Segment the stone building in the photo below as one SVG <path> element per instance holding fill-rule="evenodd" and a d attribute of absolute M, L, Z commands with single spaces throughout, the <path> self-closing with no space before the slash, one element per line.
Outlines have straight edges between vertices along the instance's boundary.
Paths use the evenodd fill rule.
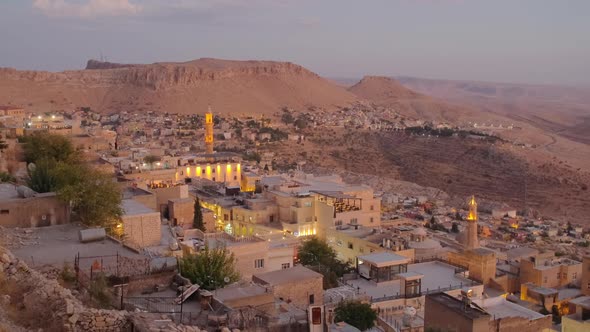
<path fill-rule="evenodd" d="M 485 285 L 489 285 L 496 277 L 496 255 L 494 251 L 480 247 L 477 232 L 477 225 L 478 219 L 477 208 L 477 204 L 473 196 L 469 202 L 469 212 L 467 218 L 467 233 L 460 234 L 463 245 L 463 250 L 459 252 L 449 252 L 448 259 L 452 263 L 468 267 L 470 278 L 480 281 Z"/>
<path fill-rule="evenodd" d="M 507 332 L 511 331 L 532 332 L 551 331 L 552 324 L 551 315 L 543 315 L 511 302 L 502 297 L 486 298 L 464 296 L 460 299 L 444 293 L 426 295 L 424 319 L 424 327 L 427 328 L 463 332 Z"/>
<path fill-rule="evenodd" d="M 458 265 L 468 267 L 470 278 L 481 282 L 488 286 L 496 277 L 496 256 L 494 251 L 483 248 L 479 248 L 471 250 L 467 250 L 460 252 L 448 252 L 448 261 Z"/>
<path fill-rule="evenodd" d="M 533 283 L 538 286 L 556 288 L 570 284 L 579 284 L 583 276 L 582 263 L 568 258 L 560 258 L 553 256 L 538 255 L 520 261 L 520 280 L 521 284 L 529 283 Z"/>
<path fill-rule="evenodd" d="M 121 217 L 125 244 L 138 248 L 160 245 L 162 236 L 161 227 L 160 213 L 155 211 L 136 201 L 130 199 L 126 199 L 121 202 L 125 214 Z"/>
<path fill-rule="evenodd" d="M 582 263 L 581 286 L 582 293 L 587 296 L 590 296 L 590 256 L 585 256 Z"/>
<path fill-rule="evenodd" d="M 38 227 L 70 223 L 70 208 L 67 204 L 58 199 L 55 193 L 46 193 L 38 194 L 25 187 L 18 187 L 12 184 L 4 183 L 0 185 L 0 226 L 7 227 L 21 227 L 25 228 L 32 227 Z"/>
<path fill-rule="evenodd" d="M 446 330 L 460 332 L 485 332 L 489 331 L 490 315 L 480 308 L 469 305 L 467 305 L 454 297 L 444 293 L 439 293 L 426 296 L 424 317 L 424 327 L 426 328 Z"/>
<path fill-rule="evenodd" d="M 291 268 L 261 274 L 257 274 L 252 277 L 252 281 L 257 284 L 271 288 L 273 295 L 285 301 L 289 302 L 302 309 L 306 309 L 310 305 L 322 305 L 324 300 L 323 279 L 323 275 L 299 265 Z"/>

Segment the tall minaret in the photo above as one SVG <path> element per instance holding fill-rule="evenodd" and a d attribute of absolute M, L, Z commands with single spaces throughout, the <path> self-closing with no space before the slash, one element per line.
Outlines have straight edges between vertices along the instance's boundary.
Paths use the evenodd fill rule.
<path fill-rule="evenodd" d="M 472 196 L 469 202 L 469 213 L 467 217 L 468 226 L 467 227 L 467 236 L 465 240 L 465 247 L 467 250 L 479 248 L 478 233 L 478 223 L 477 208 L 477 204 L 474 196 Z"/>
<path fill-rule="evenodd" d="M 205 135 L 206 153 L 209 154 L 213 154 L 213 144 L 214 140 L 213 135 L 213 125 L 214 127 L 213 115 L 211 111 L 211 107 L 209 105 L 207 113 L 205 115 Z"/>

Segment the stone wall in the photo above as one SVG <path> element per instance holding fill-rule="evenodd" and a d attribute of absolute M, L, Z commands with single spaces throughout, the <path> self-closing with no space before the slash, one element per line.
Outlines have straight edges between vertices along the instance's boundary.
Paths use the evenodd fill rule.
<path fill-rule="evenodd" d="M 69 289 L 62 287 L 57 280 L 47 278 L 35 270 L 31 269 L 21 260 L 14 257 L 6 248 L 0 247 L 0 288 L 3 292 L 0 304 L 1 309 L 5 306 L 21 318 L 18 322 L 14 319 L 11 320 L 29 330 L 41 329 L 46 332 L 70 332 L 85 331 L 98 332 L 143 331 L 201 332 L 198 327 L 178 325 L 168 321 L 164 327 L 159 325 L 162 320 L 162 314 L 132 313 L 127 311 L 90 308 L 81 303 L 72 293 Z M 5 316 L 0 318 L 0 322 L 6 320 Z M 0 316 L 4 311 L 0 310 Z"/>
<path fill-rule="evenodd" d="M 552 319 L 550 314 L 545 317 L 533 320 L 531 320 L 519 317 L 508 317 L 494 320 L 490 321 L 490 327 L 489 331 L 510 331 L 527 332 L 550 331 L 552 326 Z"/>
<path fill-rule="evenodd" d="M 126 288 L 126 292 L 132 294 L 141 292 L 148 289 L 153 289 L 155 285 L 167 285 L 171 284 L 177 272 L 165 272 L 161 273 L 152 275 L 133 277 L 128 281 Z"/>
<path fill-rule="evenodd" d="M 67 204 L 60 201 L 54 193 L 48 193 L 44 194 L 40 194 L 34 197 L 26 198 L 18 198 L 0 201 L 0 225 L 6 227 L 20 227 L 24 228 L 45 226 L 63 224 L 70 222 L 70 210 Z"/>
<path fill-rule="evenodd" d="M 122 220 L 125 239 L 125 243 L 136 247 L 143 248 L 149 246 L 159 245 L 161 241 L 161 227 L 160 214 L 156 212 L 152 213 L 148 213 L 135 215 L 122 216 Z"/>
<path fill-rule="evenodd" d="M 85 307 L 81 302 L 72 295 L 71 291 L 62 287 L 57 280 L 47 279 L 40 273 L 30 268 L 22 261 L 16 258 L 9 252 L 0 247 L 0 271 L 4 276 L 6 282 L 14 281 L 17 286 L 10 290 L 14 292 L 23 291 L 21 300 L 16 298 L 12 304 L 21 308 L 21 314 L 33 317 L 37 315 L 46 315 L 50 314 L 51 318 L 44 323 L 43 330 L 48 331 L 125 331 L 127 327 L 130 327 L 129 318 L 130 313 L 125 311 L 97 309 Z M 18 301 L 22 303 L 13 303 Z"/>

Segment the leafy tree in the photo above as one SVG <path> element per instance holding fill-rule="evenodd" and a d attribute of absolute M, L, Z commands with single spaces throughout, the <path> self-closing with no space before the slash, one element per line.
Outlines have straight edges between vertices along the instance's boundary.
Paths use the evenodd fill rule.
<path fill-rule="evenodd" d="M 98 170 L 90 167 L 85 164 L 71 164 L 59 163 L 54 170 L 57 183 L 57 194 L 60 199 L 71 204 L 73 210 L 84 224 L 91 226 L 102 226 L 108 228 L 114 226 L 120 218 L 123 212 L 121 208 L 121 192 L 109 175 Z"/>
<path fill-rule="evenodd" d="M 0 183 L 9 182 L 14 182 L 16 179 L 10 173 L 4 172 L 0 172 Z"/>
<path fill-rule="evenodd" d="M 54 163 L 50 161 L 46 160 L 39 160 L 34 166 L 30 166 L 28 170 L 28 174 L 27 183 L 28 187 L 35 191 L 39 193 L 53 192 L 57 187 L 57 180 L 53 171 L 54 167 Z"/>
<path fill-rule="evenodd" d="M 298 117 L 296 121 L 295 119 L 294 125 L 299 129 L 303 129 L 307 128 L 308 124 L 307 118 L 304 116 L 302 115 Z"/>
<path fill-rule="evenodd" d="M 281 117 L 281 121 L 286 124 L 292 124 L 295 120 L 292 114 L 287 110 L 283 110 L 283 113 Z"/>
<path fill-rule="evenodd" d="M 314 236 L 306 240 L 300 248 L 298 253 L 298 257 L 301 264 L 305 265 L 315 270 L 324 275 L 324 288 L 328 289 L 337 286 L 337 278 L 351 271 L 350 266 L 346 263 L 339 260 L 335 251 L 327 242 Z"/>
<path fill-rule="evenodd" d="M 116 223 L 122 214 L 121 206 L 121 195 L 119 189 L 112 181 L 110 176 L 95 169 L 82 162 L 79 152 L 74 149 L 71 141 L 67 138 L 59 135 L 45 134 L 36 134 L 25 139 L 24 145 L 25 157 L 28 162 L 34 163 L 34 167 L 29 168 L 29 177 L 27 181 L 30 188 L 38 192 L 55 192 L 62 201 L 69 203 L 73 211 L 80 219 L 86 225 L 110 227 Z"/>
<path fill-rule="evenodd" d="M 194 212 L 193 227 L 202 231 L 206 231 L 206 229 L 203 220 L 203 215 L 202 210 L 200 205 L 200 201 L 198 197 L 196 197 L 194 201 Z"/>
<path fill-rule="evenodd" d="M 143 158 L 143 161 L 151 166 L 149 167 L 152 168 L 154 163 L 161 160 L 160 159 L 160 158 L 156 156 L 152 155 L 148 155 Z"/>
<path fill-rule="evenodd" d="M 23 147 L 25 159 L 27 163 L 36 163 L 41 160 L 56 162 L 65 162 L 76 163 L 80 162 L 80 154 L 74 147 L 71 141 L 66 137 L 61 135 L 45 133 L 38 133 L 24 138 L 24 145 Z"/>
<path fill-rule="evenodd" d="M 192 283 L 200 285 L 203 289 L 212 290 L 223 287 L 228 284 L 239 280 L 239 273 L 236 268 L 236 259 L 233 253 L 229 251 L 226 247 L 218 247 L 213 249 L 206 245 L 204 249 L 198 253 L 194 254 L 189 254 L 180 259 L 179 264 L 181 275 L 189 279 Z"/>
<path fill-rule="evenodd" d="M 335 310 L 335 321 L 339 323 L 343 321 L 357 328 L 362 331 L 364 331 L 374 327 L 377 316 L 376 311 L 371 308 L 370 304 L 357 301 L 345 301 L 340 303 L 339 303 Z"/>

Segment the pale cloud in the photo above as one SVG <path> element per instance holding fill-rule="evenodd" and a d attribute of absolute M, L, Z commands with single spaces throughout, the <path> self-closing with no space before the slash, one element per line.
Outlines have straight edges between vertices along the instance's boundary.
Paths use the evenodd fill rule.
<path fill-rule="evenodd" d="M 71 0 L 34 0 L 33 4 L 33 8 L 37 9 L 47 16 L 54 17 L 94 18 L 108 16 L 123 16 L 136 15 L 142 11 L 142 6 L 137 4 L 132 3 L 128 0 L 88 0 L 75 2 Z"/>

